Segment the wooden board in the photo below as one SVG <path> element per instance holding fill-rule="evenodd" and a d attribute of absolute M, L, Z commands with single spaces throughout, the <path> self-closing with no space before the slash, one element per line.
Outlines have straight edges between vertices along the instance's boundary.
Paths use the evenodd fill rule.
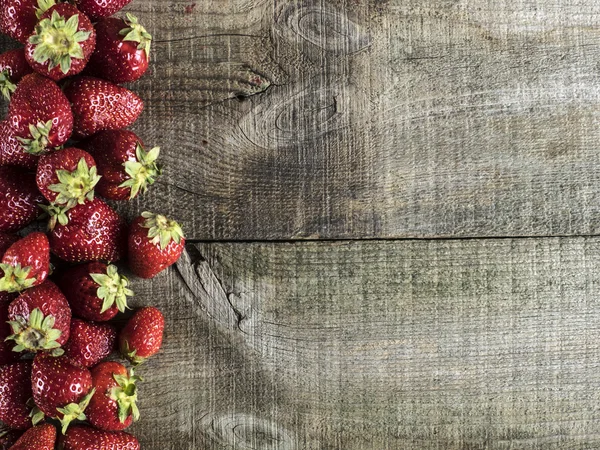
<path fill-rule="evenodd" d="M 141 393 L 142 420 L 133 428 L 147 450 L 226 449 L 589 449 L 600 446 L 599 343 L 600 239 L 596 238 L 549 239 L 269 244 L 201 244 L 191 247 L 175 269 L 151 282 L 134 281 L 138 302 L 157 304 L 169 313 L 164 351 L 139 371 L 148 378 Z"/>

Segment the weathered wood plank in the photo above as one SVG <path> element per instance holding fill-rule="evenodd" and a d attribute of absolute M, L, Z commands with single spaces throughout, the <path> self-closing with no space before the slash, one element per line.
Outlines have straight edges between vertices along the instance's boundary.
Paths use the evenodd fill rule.
<path fill-rule="evenodd" d="M 148 379 L 142 393 L 142 421 L 134 426 L 146 449 L 413 449 L 591 449 L 600 446 L 600 423 L 597 415 L 600 353 L 598 317 L 600 238 L 549 239 L 269 244 L 206 244 L 187 247 L 190 255 L 180 261 L 178 268 L 152 282 L 135 281 L 139 302 L 157 304 L 169 313 L 164 352 L 141 369 Z"/>

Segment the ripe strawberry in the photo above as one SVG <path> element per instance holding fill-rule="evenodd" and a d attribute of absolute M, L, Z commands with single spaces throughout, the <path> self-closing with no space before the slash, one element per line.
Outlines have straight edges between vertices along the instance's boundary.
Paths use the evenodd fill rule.
<path fill-rule="evenodd" d="M 3 256 L 6 251 L 11 246 L 20 239 L 18 235 L 13 234 L 0 231 L 0 257 Z"/>
<path fill-rule="evenodd" d="M 56 285 L 50 279 L 41 284 L 25 291 L 9 304 L 9 320 L 14 334 L 6 339 L 14 340 L 17 344 L 13 351 L 19 352 L 24 351 L 36 352 L 43 350 L 54 350 L 52 354 L 61 354 L 63 350 L 58 348 L 68 341 L 70 331 L 71 311 L 65 297 Z"/>
<path fill-rule="evenodd" d="M 65 294 L 74 314 L 87 320 L 102 322 L 109 320 L 116 316 L 119 311 L 124 312 L 127 307 L 127 296 L 135 295 L 128 287 L 129 282 L 127 278 L 119 274 L 116 265 L 107 265 L 101 262 L 92 262 L 68 269 L 58 280 L 59 285 Z"/>
<path fill-rule="evenodd" d="M 20 168 L 4 166 L 0 168 L 0 231 L 11 232 L 18 231 L 30 223 L 39 215 L 40 211 L 38 204 L 44 201 L 43 196 L 38 192 L 34 177 Z"/>
<path fill-rule="evenodd" d="M 102 200 L 96 198 L 81 205 L 77 205 L 66 212 L 62 209 L 51 206 L 48 210 L 51 216 L 49 240 L 52 252 L 65 261 L 70 262 L 82 262 L 98 260 L 107 261 L 118 261 L 124 254 L 127 227 L 125 223 L 115 211 Z"/>
<path fill-rule="evenodd" d="M 43 424 L 29 429 L 24 433 L 10 449 L 11 450 L 54 450 L 56 441 L 56 428 L 50 424 Z"/>
<path fill-rule="evenodd" d="M 135 122 L 143 110 L 143 102 L 136 94 L 129 90 L 103 80 L 91 77 L 79 77 L 66 87 L 65 93 L 72 104 L 75 125 L 74 132 L 80 137 L 87 137 L 100 131 L 126 128 Z"/>
<path fill-rule="evenodd" d="M 107 80 L 117 84 L 134 81 L 140 78 L 147 70 L 152 37 L 133 15 L 127 12 L 127 20 L 112 17 L 100 20 L 96 25 L 97 41 L 95 50 L 86 69 L 90 74 Z"/>
<path fill-rule="evenodd" d="M 116 432 L 111 432 L 98 430 L 91 427 L 77 425 L 70 428 L 65 437 L 63 443 L 63 450 L 140 450 L 140 445 L 137 439 L 133 436 L 125 432 L 120 431 Z"/>
<path fill-rule="evenodd" d="M 57 147 L 65 143 L 72 134 L 73 126 L 73 115 L 67 98 L 55 82 L 36 73 L 32 73 L 24 77 L 17 86 L 10 103 L 8 120 L 17 137 L 26 151 L 38 155 L 48 148 Z"/>
<path fill-rule="evenodd" d="M 164 325 L 164 316 L 159 310 L 153 307 L 146 307 L 136 311 L 135 313 L 129 320 L 119 335 L 119 347 L 122 355 L 136 365 L 142 363 L 148 358 L 158 353 L 162 344 Z"/>
<path fill-rule="evenodd" d="M 9 101 L 12 94 L 16 89 L 16 84 L 26 75 L 32 73 L 32 70 L 26 60 L 23 47 L 18 49 L 10 50 L 0 54 L 0 91 L 4 97 Z"/>
<path fill-rule="evenodd" d="M 39 15 L 43 14 L 46 10 L 55 4 L 55 0 L 2 0 L 0 3 L 0 32 L 13 38 L 24 44 L 26 43 L 28 38 L 34 30 L 36 23 L 37 25 Z"/>
<path fill-rule="evenodd" d="M 137 196 L 140 191 L 144 193 L 149 185 L 153 184 L 161 172 L 156 162 L 160 149 L 156 147 L 147 152 L 144 150 L 142 142 L 134 132 L 126 130 L 106 130 L 95 135 L 82 145 L 85 149 L 93 155 L 98 165 L 98 172 L 102 177 L 96 189 L 101 196 L 113 200 L 121 200 L 132 199 Z"/>
<path fill-rule="evenodd" d="M 12 334 L 12 330 L 9 324 L 7 323 L 9 319 L 8 314 L 8 308 L 10 303 L 15 296 L 15 294 L 0 293 L 0 365 L 8 364 L 17 361 L 20 355 L 17 353 L 12 351 L 13 344 L 5 339 Z"/>
<path fill-rule="evenodd" d="M 122 8 L 132 1 L 130 0 L 75 0 L 76 6 L 93 20 L 96 21 L 101 18 L 111 16 L 122 9 Z"/>
<path fill-rule="evenodd" d="M 33 421 L 41 420 L 42 414 L 60 420 L 63 434 L 65 433 L 71 421 L 76 419 L 85 420 L 84 412 L 94 392 L 92 388 L 92 378 L 89 370 L 72 364 L 66 356 L 55 357 L 46 353 L 38 353 L 34 359 L 32 367 L 31 382 L 34 403 L 39 410 L 33 417 Z"/>
<path fill-rule="evenodd" d="M 87 421 L 97 428 L 107 431 L 119 431 L 126 428 L 139 419 L 139 411 L 137 405 L 137 389 L 136 382 L 143 380 L 134 374 L 133 368 L 129 373 L 123 364 L 115 362 L 103 362 L 91 370 L 95 392 L 86 411 Z"/>
<path fill-rule="evenodd" d="M 0 450 L 9 450 L 17 441 L 24 432 L 17 430 L 8 430 L 4 429 L 0 431 Z"/>
<path fill-rule="evenodd" d="M 2 276 L 0 279 L 0 291 L 12 293 L 21 291 L 28 288 L 41 284 L 48 276 L 50 269 L 50 252 L 48 239 L 45 234 L 38 232 L 33 232 L 13 244 L 5 251 L 0 264 L 0 273 Z"/>
<path fill-rule="evenodd" d="M 129 263 L 132 272 L 142 278 L 152 278 L 160 272 L 176 262 L 183 251 L 185 243 L 182 230 L 178 223 L 163 216 L 149 212 L 145 212 L 131 224 L 128 239 Z"/>
<path fill-rule="evenodd" d="M 26 362 L 16 362 L 8 365 L 0 366 L 0 418 L 9 428 L 24 430 L 32 426 L 30 415 L 31 408 L 27 406 L 27 402 L 32 396 L 31 384 L 30 380 L 31 372 L 31 361 Z"/>
<path fill-rule="evenodd" d="M 7 120 L 5 120 L 0 122 L 0 166 L 17 166 L 29 169 L 35 169 L 38 161 L 38 156 L 25 152 L 20 141 L 15 136 L 14 131 Z"/>
<path fill-rule="evenodd" d="M 47 200 L 53 203 L 71 208 L 78 204 L 82 204 L 87 200 L 94 200 L 94 188 L 100 179 L 97 173 L 96 164 L 93 157 L 86 151 L 72 147 L 40 156 L 36 177 L 37 187 Z"/>
<path fill-rule="evenodd" d="M 25 47 L 25 54 L 28 62 L 35 71 L 55 81 L 82 72 L 95 48 L 96 38 L 95 30 L 87 16 L 78 10 L 75 6 L 65 3 L 58 3 L 40 16 L 40 20 L 35 27 L 34 33 L 30 36 Z"/>
<path fill-rule="evenodd" d="M 116 339 L 116 330 L 112 325 L 87 322 L 77 319 L 73 319 L 71 323 L 70 338 L 64 348 L 66 357 L 74 364 L 83 367 L 88 368 L 97 364 L 111 353 L 115 347 Z"/>

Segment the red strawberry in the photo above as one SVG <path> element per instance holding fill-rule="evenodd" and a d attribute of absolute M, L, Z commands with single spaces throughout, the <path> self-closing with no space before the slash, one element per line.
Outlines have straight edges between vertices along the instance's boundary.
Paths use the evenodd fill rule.
<path fill-rule="evenodd" d="M 9 247 L 4 254 L 0 266 L 0 273 L 2 276 L 0 279 L 0 291 L 12 293 L 21 291 L 28 288 L 41 284 L 48 276 L 50 269 L 50 252 L 48 239 L 45 234 L 38 232 L 34 232 L 19 240 Z"/>
<path fill-rule="evenodd" d="M 97 20 L 101 18 L 111 16 L 120 10 L 129 3 L 132 1 L 130 0 L 75 0 L 76 6 L 93 20 Z"/>
<path fill-rule="evenodd" d="M 10 303 L 15 296 L 15 294 L 2 293 L 0 296 L 0 365 L 8 364 L 17 361 L 20 355 L 12 350 L 14 343 L 4 340 L 13 333 L 9 324 L 7 323 L 9 319 L 8 314 L 8 308 Z"/>
<path fill-rule="evenodd" d="M 24 44 L 33 31 L 38 21 L 38 16 L 55 4 L 55 0 L 2 0 L 0 3 L 0 32 L 13 38 Z"/>
<path fill-rule="evenodd" d="M 6 251 L 11 246 L 20 239 L 17 235 L 0 231 L 0 256 L 3 256 Z"/>
<path fill-rule="evenodd" d="M 33 361 L 31 379 L 33 399 L 39 411 L 33 418 L 34 422 L 42 417 L 42 412 L 45 416 L 58 418 L 62 425 L 62 432 L 65 433 L 71 421 L 76 419 L 85 420 L 84 412 L 94 392 L 92 388 L 92 378 L 89 370 L 72 364 L 66 356 L 55 357 L 46 353 L 38 353 Z"/>
<path fill-rule="evenodd" d="M 66 212 L 56 207 L 50 207 L 49 212 L 52 216 L 50 225 L 51 229 L 49 236 L 51 251 L 66 262 L 82 262 L 98 260 L 109 261 L 118 261 L 124 255 L 124 251 L 127 228 L 125 223 L 116 212 L 102 200 L 96 198 L 81 205 L 77 205 Z"/>
<path fill-rule="evenodd" d="M 18 352 L 25 351 L 55 350 L 54 354 L 62 353 L 59 347 L 67 342 L 70 334 L 71 311 L 65 297 L 56 285 L 50 279 L 39 285 L 27 290 L 9 304 L 9 320 L 14 334 L 7 339 L 14 340 L 17 345 L 13 350 Z"/>
<path fill-rule="evenodd" d="M 32 73 L 32 70 L 26 60 L 23 47 L 18 49 L 10 50 L 0 54 L 0 91 L 5 98 L 9 101 L 11 95 L 16 89 L 16 84 L 26 75 Z"/>
<path fill-rule="evenodd" d="M 96 25 L 97 41 L 95 50 L 86 69 L 90 74 L 118 84 L 138 80 L 147 70 L 152 37 L 138 21 L 136 17 L 128 13 L 127 20 L 112 17 L 100 20 Z"/>
<path fill-rule="evenodd" d="M 116 362 L 103 362 L 91 370 L 95 392 L 86 411 L 87 421 L 97 428 L 108 431 L 119 431 L 126 428 L 139 419 L 139 411 L 136 404 L 137 398 L 137 389 L 136 382 L 141 381 L 140 377 L 134 375 L 133 368 L 129 373 L 123 365 Z"/>
<path fill-rule="evenodd" d="M 32 73 L 24 77 L 17 86 L 16 90 L 12 96 L 9 108 L 9 122 L 26 151 L 38 155 L 48 148 L 57 147 L 65 143 L 71 135 L 73 127 L 73 115 L 67 98 L 55 82 L 36 73 Z"/>
<path fill-rule="evenodd" d="M 51 202 L 71 208 L 77 204 L 82 204 L 87 200 L 94 200 L 94 188 L 100 179 L 97 173 L 96 164 L 93 157 L 86 151 L 73 147 L 57 151 L 46 154 L 40 157 L 36 175 L 36 180 L 38 188 L 45 198 Z"/>
<path fill-rule="evenodd" d="M 119 311 L 124 312 L 127 307 L 127 296 L 132 296 L 133 292 L 128 287 L 128 279 L 118 273 L 117 267 L 113 265 L 107 265 L 101 262 L 93 262 L 76 266 L 65 271 L 58 283 L 65 294 L 74 314 L 87 320 L 103 322 L 112 319 Z"/>
<path fill-rule="evenodd" d="M 143 110 L 143 102 L 136 94 L 129 90 L 103 80 L 91 77 L 80 77 L 66 87 L 65 93 L 72 104 L 75 125 L 74 132 L 80 137 L 86 137 L 103 130 L 121 129 L 129 126 L 135 122 Z"/>
<path fill-rule="evenodd" d="M 50 424 L 41 424 L 43 425 L 36 426 L 26 431 L 10 449 L 11 450 L 54 450 L 56 441 L 56 428 Z"/>
<path fill-rule="evenodd" d="M 131 224 L 128 239 L 129 262 L 131 271 L 136 275 L 142 278 L 151 278 L 177 261 L 183 251 L 185 243 L 182 230 L 178 223 L 163 216 L 149 212 L 145 212 Z"/>
<path fill-rule="evenodd" d="M 115 432 L 102 431 L 90 427 L 77 425 L 70 428 L 65 437 L 63 443 L 64 447 L 63 450 L 140 450 L 140 445 L 137 439 L 133 436 L 127 433 L 121 431 Z"/>
<path fill-rule="evenodd" d="M 14 131 L 7 120 L 0 122 L 0 166 L 10 165 L 13 166 L 18 166 L 29 169 L 35 169 L 38 161 L 38 156 L 25 152 L 20 141 L 15 136 Z"/>
<path fill-rule="evenodd" d="M 161 172 L 156 162 L 160 149 L 156 147 L 147 152 L 144 150 L 142 142 L 134 132 L 126 130 L 107 130 L 96 134 L 83 144 L 84 148 L 95 157 L 98 167 L 98 172 L 102 177 L 96 188 L 99 195 L 112 200 L 121 200 L 132 199 L 137 196 L 140 191 L 144 193 L 149 185 L 153 184 Z"/>
<path fill-rule="evenodd" d="M 6 167 L 0 167 L 0 231 L 6 231 L 11 232 L 20 230 L 34 220 L 40 212 L 38 204 L 44 201 L 43 196 L 38 192 L 34 177 L 20 168 L 4 166 Z"/>
<path fill-rule="evenodd" d="M 25 47 L 25 54 L 28 62 L 35 71 L 56 81 L 82 72 L 95 48 L 96 38 L 95 30 L 87 16 L 78 10 L 75 6 L 65 3 L 61 3 L 52 7 L 42 15 Z"/>
<path fill-rule="evenodd" d="M 137 311 L 129 320 L 119 335 L 119 348 L 124 357 L 128 359 L 135 364 L 141 364 L 148 358 L 158 353 L 162 344 L 164 325 L 164 316 L 159 310 L 153 307 L 145 307 Z"/>
<path fill-rule="evenodd" d="M 87 322 L 77 319 L 73 319 L 71 323 L 70 338 L 64 348 L 66 357 L 74 364 L 79 366 L 88 368 L 97 364 L 111 353 L 115 347 L 116 339 L 116 330 L 113 326 L 106 324 L 98 324 Z"/>
<path fill-rule="evenodd" d="M 30 377 L 31 373 L 31 362 L 18 362 L 2 366 L 0 366 L 0 418 L 9 428 L 25 430 L 32 426 L 30 415 L 31 408 L 27 406 L 27 402 L 32 396 Z"/>
<path fill-rule="evenodd" d="M 24 432 L 17 430 L 0 430 L 0 450 L 9 450 L 17 441 Z"/>

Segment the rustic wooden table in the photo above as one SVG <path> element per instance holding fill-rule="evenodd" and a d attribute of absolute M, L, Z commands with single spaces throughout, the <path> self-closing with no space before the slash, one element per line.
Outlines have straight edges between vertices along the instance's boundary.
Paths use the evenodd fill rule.
<path fill-rule="evenodd" d="M 191 244 L 179 264 L 150 282 L 135 281 L 138 304 L 158 304 L 168 315 L 164 352 L 145 366 L 146 383 L 141 387 L 141 421 L 132 429 L 147 450 L 254 449 L 600 449 L 600 87 L 600 3 L 596 0 L 355 0 L 290 1 L 284 0 L 136 0 L 126 9 L 137 14 L 155 36 L 152 73 L 134 87 L 146 101 L 146 112 L 134 128 L 148 143 L 162 146 L 165 174 L 149 194 L 120 210 L 129 216 L 146 208 L 181 219 Z"/>

